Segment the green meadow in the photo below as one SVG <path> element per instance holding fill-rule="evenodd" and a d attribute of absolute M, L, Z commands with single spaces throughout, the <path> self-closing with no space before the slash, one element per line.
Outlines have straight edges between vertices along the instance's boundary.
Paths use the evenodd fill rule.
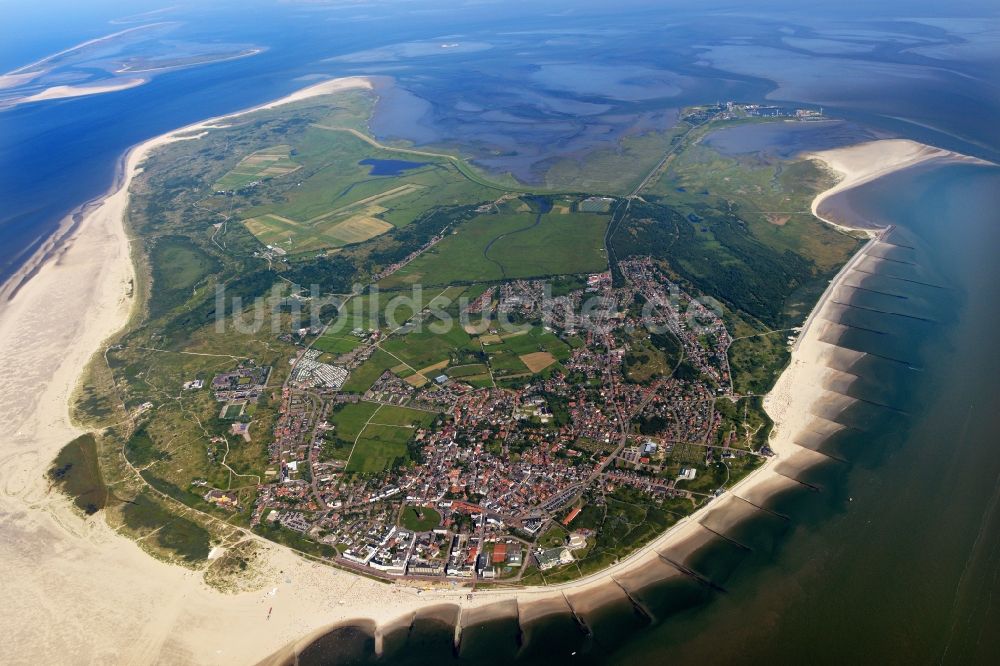
<path fill-rule="evenodd" d="M 398 463 L 404 463 L 408 460 L 407 445 L 414 435 L 417 428 L 429 426 L 436 419 L 436 414 L 427 411 L 367 402 L 345 405 L 333 414 L 332 420 L 335 426 L 335 435 L 339 441 L 353 443 L 347 458 L 347 471 L 362 473 L 378 473 Z"/>
<path fill-rule="evenodd" d="M 607 259 L 603 241 L 609 218 L 606 214 L 553 211 L 540 216 L 531 211 L 506 211 L 479 214 L 411 263 L 380 283 L 383 288 L 395 288 L 418 283 L 426 285 L 457 284 L 570 274 L 599 272 L 607 269 Z"/>

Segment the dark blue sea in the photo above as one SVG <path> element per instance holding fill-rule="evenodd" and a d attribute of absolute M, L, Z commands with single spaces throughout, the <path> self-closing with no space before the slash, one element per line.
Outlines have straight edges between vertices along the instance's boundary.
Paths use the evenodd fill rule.
<path fill-rule="evenodd" d="M 750 6 L 718 3 L 487 3 L 415 2 L 404 3 L 248 2 L 185 6 L 143 16 L 167 3 L 43 3 L 3 8 L 0 71 L 10 71 L 82 42 L 128 28 L 164 22 L 123 43 L 61 60 L 50 83 L 103 80 L 115 59 L 260 48 L 257 55 L 158 71 L 145 84 L 120 92 L 0 108 L 0 279 L 11 277 L 72 212 L 112 187 L 119 161 L 130 145 L 183 125 L 271 100 L 322 78 L 358 73 L 392 77 L 371 125 L 376 137 L 464 151 L 482 168 L 513 174 L 528 184 L 540 182 L 554 159 L 583 157 L 636 132 L 669 127 L 684 106 L 730 99 L 820 109 L 837 120 L 805 133 L 767 129 L 716 135 L 710 140 L 723 152 L 765 151 L 782 156 L 888 135 L 908 138 L 1000 162 L 1000 20 L 993 3 L 842 3 L 813 10 L 785 1 Z M 720 541 L 697 555 L 690 565 L 726 592 L 685 580 L 633 592 L 647 612 L 612 607 L 586 618 L 587 632 L 573 618 L 560 616 L 526 627 L 512 621 L 470 628 L 456 647 L 451 626 L 427 620 L 387 638 L 387 663 L 490 663 L 519 659 L 525 663 L 800 662 L 991 663 L 1000 656 L 1000 469 L 1000 390 L 996 332 L 1000 326 L 1000 213 L 1000 171 L 967 164 L 909 169 L 842 196 L 837 204 L 874 223 L 896 225 L 891 247 L 838 315 L 849 331 L 831 342 L 867 353 L 848 392 L 861 401 L 842 415 L 846 433 L 823 444 L 831 464 L 801 471 L 803 491 L 772 499 L 771 510 L 735 528 L 732 537 L 751 546 L 750 552 Z M 336 634 L 308 651 L 308 663 L 368 662 L 373 644 L 364 630 Z"/>

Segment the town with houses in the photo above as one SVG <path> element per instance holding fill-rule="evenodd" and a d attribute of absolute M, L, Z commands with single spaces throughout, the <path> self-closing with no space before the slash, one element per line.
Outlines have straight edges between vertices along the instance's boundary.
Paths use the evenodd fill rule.
<path fill-rule="evenodd" d="M 472 339 L 486 373 L 473 380 L 441 363 L 408 376 L 398 366 L 384 369 L 365 391 L 344 391 L 352 376 L 363 371 L 398 338 L 409 340 L 426 312 L 416 312 L 407 324 L 394 330 L 358 327 L 344 333 L 349 351 L 331 355 L 313 346 L 324 331 L 302 328 L 288 380 L 280 388 L 279 417 L 268 445 L 269 466 L 252 507 L 251 526 L 285 530 L 330 547 L 336 564 L 380 577 L 517 582 L 533 566 L 542 572 L 571 565 L 595 543 L 600 527 L 580 519 L 588 507 L 626 490 L 642 494 L 650 502 L 679 501 L 691 511 L 721 492 L 731 465 L 751 466 L 769 450 L 751 446 L 751 433 L 717 409 L 721 401 L 735 402 L 727 352 L 732 339 L 719 314 L 684 292 L 652 258 L 637 258 L 619 262 L 625 286 L 614 286 L 610 272 L 587 276 L 578 287 L 554 297 L 544 281 L 519 280 L 488 286 L 460 308 L 481 322 L 519 322 L 523 330 L 508 333 L 498 324 L 483 324 Z M 247 436 L 248 419 L 272 372 L 249 361 L 213 378 L 210 385 L 224 417 L 234 420 L 232 433 Z M 528 371 L 512 374 L 494 348 L 531 334 L 538 343 L 520 356 Z M 204 499 L 224 509 L 239 509 L 237 494 L 208 488 Z M 628 374 L 653 356 L 667 365 L 638 381 Z M 725 468 L 721 482 L 705 471 Z"/>

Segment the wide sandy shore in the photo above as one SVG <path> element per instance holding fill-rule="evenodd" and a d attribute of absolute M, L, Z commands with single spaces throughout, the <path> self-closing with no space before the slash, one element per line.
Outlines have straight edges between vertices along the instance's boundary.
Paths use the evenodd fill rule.
<path fill-rule="evenodd" d="M 81 432 L 71 421 L 67 403 L 87 362 L 127 321 L 133 305 L 126 292 L 133 275 L 129 243 L 123 226 L 129 184 L 150 151 L 225 122 L 225 116 L 189 126 L 139 145 L 126 156 L 121 180 L 107 197 L 86 209 L 24 273 L 0 291 L 0 367 L 6 380 L 0 387 L 0 426 L 6 435 L 0 459 L 0 518 L 5 526 L 0 561 L 5 573 L 5 601 L 0 607 L 0 626 L 6 627 L 5 663 L 253 663 L 338 623 L 365 618 L 384 628 L 406 621 L 419 612 L 438 612 L 452 603 L 462 607 L 463 622 L 516 611 L 525 621 L 568 608 L 583 614 L 603 600 L 621 600 L 628 593 L 658 579 L 681 574 L 666 562 L 680 561 L 714 536 L 702 524 L 722 528 L 750 506 L 794 482 L 774 472 L 778 465 L 813 461 L 817 455 L 795 444 L 796 434 L 809 425 L 812 404 L 828 398 L 823 387 L 831 374 L 823 359 L 837 350 L 819 341 L 818 324 L 804 329 L 790 365 L 765 403 L 778 425 L 771 445 L 777 455 L 721 498 L 610 569 L 577 582 L 546 588 L 478 592 L 470 599 L 464 590 L 418 590 L 409 586 L 385 584 L 305 560 L 279 546 L 269 544 L 257 591 L 226 595 L 206 586 L 200 572 L 161 563 L 112 530 L 100 517 L 82 520 L 59 493 L 50 492 L 44 474 L 59 449 Z M 847 149 L 815 155 L 856 183 L 878 176 L 857 166 L 866 160 Z M 260 109 L 354 87 L 371 86 L 365 78 L 347 78 L 314 85 Z M 879 176 L 909 162 L 913 153 L 900 151 L 896 166 L 884 159 Z"/>
<path fill-rule="evenodd" d="M 824 457 L 801 445 L 832 434 L 842 427 L 825 417 L 844 409 L 854 402 L 844 394 L 855 376 L 837 369 L 858 360 L 863 354 L 823 341 L 835 337 L 843 328 L 825 316 L 827 307 L 841 285 L 863 281 L 867 273 L 855 274 L 888 231 L 867 220 L 857 218 L 852 211 L 834 204 L 836 195 L 897 171 L 933 161 L 989 164 L 978 159 L 903 139 L 889 139 L 867 142 L 848 147 L 805 154 L 804 157 L 819 160 L 840 177 L 838 184 L 814 197 L 811 208 L 815 216 L 844 231 L 861 231 L 868 235 L 869 241 L 837 274 L 812 310 L 795 342 L 790 363 L 764 401 L 764 407 L 776 424 L 770 444 L 778 455 L 777 466 L 786 465 L 792 471 Z"/>

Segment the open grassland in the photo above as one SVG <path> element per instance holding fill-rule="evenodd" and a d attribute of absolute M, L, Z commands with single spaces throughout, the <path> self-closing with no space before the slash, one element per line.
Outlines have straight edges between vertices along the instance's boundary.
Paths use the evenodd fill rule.
<path fill-rule="evenodd" d="M 345 405 L 332 415 L 337 440 L 351 443 L 352 447 L 347 457 L 347 470 L 362 473 L 377 473 L 397 463 L 405 463 L 408 459 L 407 444 L 414 436 L 416 429 L 429 426 L 437 415 L 426 411 L 366 402 Z"/>
<path fill-rule="evenodd" d="M 696 143 L 682 151 L 663 174 L 647 188 L 648 192 L 668 199 L 671 205 L 681 210 L 696 223 L 700 217 L 709 220 L 702 232 L 708 238 L 712 235 L 711 211 L 716 210 L 738 215 L 759 242 L 778 251 L 788 250 L 810 258 L 822 272 L 842 265 L 856 246 L 849 238 L 813 217 L 810 210 L 811 201 L 817 193 L 832 186 L 835 180 L 815 162 L 804 160 L 793 162 L 762 159 L 756 155 L 737 158 L 723 155 L 706 144 Z"/>
<path fill-rule="evenodd" d="M 149 250 L 153 281 L 155 289 L 148 305 L 153 315 L 159 315 L 192 299 L 194 288 L 220 267 L 219 262 L 195 243 L 181 236 L 170 235 L 158 238 Z"/>
<path fill-rule="evenodd" d="M 397 365 L 400 361 L 380 349 L 376 349 L 372 356 L 360 366 L 352 371 L 349 378 L 342 388 L 342 392 L 349 393 L 362 394 L 368 390 L 381 375 L 385 371 Z"/>
<path fill-rule="evenodd" d="M 466 332 L 456 325 L 444 333 L 436 334 L 428 327 L 420 331 L 415 331 L 399 337 L 394 337 L 381 344 L 381 348 L 416 372 L 426 368 L 442 369 L 454 359 L 459 358 L 463 352 L 473 352 L 478 349 Z"/>
<path fill-rule="evenodd" d="M 312 347 L 321 351 L 336 355 L 345 354 L 352 351 L 359 346 L 362 342 L 360 338 L 349 334 L 343 335 L 337 335 L 324 335 L 314 341 Z"/>
<path fill-rule="evenodd" d="M 427 309 L 427 316 L 422 316 L 421 320 L 425 326 L 437 320 L 435 312 L 443 310 L 452 305 L 462 294 L 465 290 L 465 286 L 455 286 L 443 287 L 439 285 L 425 289 L 420 285 L 415 285 L 408 289 L 380 292 L 378 302 L 381 307 L 381 319 L 392 331 L 414 318 L 419 313 Z"/>
<path fill-rule="evenodd" d="M 188 563 L 204 561 L 208 557 L 210 546 L 210 536 L 207 530 L 196 523 L 176 515 L 154 498 L 150 492 L 144 492 L 122 505 L 121 512 L 125 529 L 136 537 L 153 541 L 158 548 L 173 554 Z"/>
<path fill-rule="evenodd" d="M 331 422 L 334 426 L 337 438 L 350 442 L 355 441 L 375 413 L 381 408 L 380 404 L 368 402 L 359 402 L 357 403 L 349 403 L 338 409 L 332 415 Z"/>
<path fill-rule="evenodd" d="M 373 420 L 372 425 L 397 426 L 415 428 L 427 427 L 434 421 L 436 414 L 427 411 L 392 405 L 383 405 Z"/>
<path fill-rule="evenodd" d="M 346 466 L 346 471 L 367 474 L 378 473 L 397 464 L 404 464 L 407 459 L 407 443 L 414 434 L 410 428 L 394 426 L 368 425 L 357 441 Z"/>
<path fill-rule="evenodd" d="M 683 357 L 683 351 L 679 340 L 669 331 L 651 334 L 646 328 L 636 328 L 628 339 L 629 349 L 623 360 L 623 368 L 625 376 L 629 381 L 637 383 L 647 383 L 658 377 L 666 377 L 672 375 Z"/>
<path fill-rule="evenodd" d="M 242 159 L 233 169 L 228 172 L 212 186 L 217 191 L 228 191 L 240 189 L 255 181 L 286 175 L 295 171 L 300 168 L 299 164 L 291 158 L 291 147 L 287 145 L 279 145 L 254 152 Z"/>
<path fill-rule="evenodd" d="M 490 347 L 493 352 L 498 346 L 506 351 L 520 355 L 538 352 L 550 352 L 556 360 L 562 361 L 567 359 L 570 354 L 570 347 L 554 334 L 537 325 L 523 332 L 515 332 L 502 336 L 502 341 L 500 345 Z"/>
<path fill-rule="evenodd" d="M 397 142 L 395 145 L 383 144 L 357 128 L 339 126 L 335 121 L 316 123 L 316 127 L 333 132 L 338 132 L 350 134 L 376 148 L 380 150 L 393 153 L 399 156 L 411 158 L 415 157 L 443 160 L 451 164 L 466 178 L 473 183 L 479 184 L 487 189 L 500 191 L 511 190 L 527 192 L 540 191 L 536 188 L 526 188 L 509 174 L 487 176 L 471 166 L 467 160 L 457 156 L 458 151 L 451 152 L 447 150 L 437 151 L 418 149 Z"/>
<path fill-rule="evenodd" d="M 607 260 L 603 245 L 603 239 L 609 216 L 591 213 L 564 212 L 554 209 L 543 215 L 532 212 L 506 212 L 479 215 L 402 269 L 382 282 L 381 287 L 390 288 L 419 283 L 426 285 L 477 282 L 567 274 L 598 272 L 606 270 Z"/>

